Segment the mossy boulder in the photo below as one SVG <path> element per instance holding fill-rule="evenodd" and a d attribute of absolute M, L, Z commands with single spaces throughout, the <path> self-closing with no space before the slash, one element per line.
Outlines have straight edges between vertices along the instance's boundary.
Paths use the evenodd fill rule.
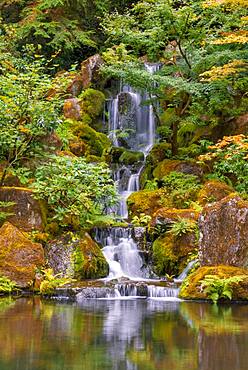
<path fill-rule="evenodd" d="M 234 192 L 234 189 L 226 184 L 220 181 L 214 180 L 210 180 L 212 181 L 208 181 L 204 184 L 199 192 L 197 199 L 200 204 L 204 206 L 208 203 L 212 203 L 220 200 Z"/>
<path fill-rule="evenodd" d="M 144 153 L 142 152 L 138 152 L 125 150 L 121 155 L 119 158 L 119 163 L 121 163 L 127 165 L 132 165 L 138 162 L 142 162 L 144 159 Z"/>
<path fill-rule="evenodd" d="M 190 274 L 183 284 L 180 291 L 180 297 L 184 299 L 208 299 L 208 298 L 202 287 L 201 281 L 208 275 L 215 275 L 222 279 L 236 276 L 247 276 L 247 278 L 245 278 L 240 282 L 236 284 L 233 284 L 233 289 L 232 300 L 248 300 L 248 274 L 248 270 L 230 266 L 220 265 L 218 266 L 205 266 L 198 268 L 194 273 Z"/>
<path fill-rule="evenodd" d="M 105 258 L 98 244 L 86 233 L 82 236 L 73 236 L 69 233 L 47 243 L 45 250 L 45 254 L 49 265 L 53 270 L 55 274 L 59 273 L 63 276 L 69 275 L 79 280 L 84 279 L 90 279 L 106 277 L 108 274 L 109 268 Z"/>
<path fill-rule="evenodd" d="M 161 142 L 163 143 L 158 143 L 154 145 L 148 155 L 146 160 L 150 165 L 154 167 L 164 160 L 164 159 L 169 158 L 170 154 L 171 156 L 170 149 L 171 151 L 171 146 L 169 143 Z"/>
<path fill-rule="evenodd" d="M 29 287 L 33 284 L 35 277 L 36 269 L 41 268 L 44 264 L 44 251 L 40 243 L 34 243 L 26 237 L 26 235 L 10 223 L 6 222 L 0 229 L 0 274 L 7 277 L 15 282 L 20 287 L 24 288 Z"/>
<path fill-rule="evenodd" d="M 242 200 L 239 196 L 230 194 L 230 196 L 224 198 L 218 202 L 205 206 L 199 219 L 199 225 L 201 237 L 199 244 L 200 245 L 199 254 L 201 265 L 229 265 L 239 267 L 248 267 L 248 201 Z"/>
<path fill-rule="evenodd" d="M 43 202 L 34 199 L 32 190 L 26 188 L 12 187 L 2 187 L 0 190 L 0 201 L 7 202 L 12 202 L 16 203 L 11 207 L 5 208 L 0 209 L 2 210 L 13 214 L 6 219 L 10 222 L 15 226 L 25 231 L 29 231 L 36 230 L 43 231 L 46 223 L 46 208 Z"/>
<path fill-rule="evenodd" d="M 132 193 L 127 200 L 127 203 L 130 217 L 137 216 L 143 213 L 144 214 L 152 216 L 154 212 L 155 212 L 162 207 L 171 207 L 171 202 L 167 197 L 166 192 L 162 189 L 158 189 L 156 190 L 143 190 L 136 192 Z"/>
<path fill-rule="evenodd" d="M 195 233 L 191 232 L 184 234 L 180 236 L 175 236 L 171 233 L 167 232 L 154 241 L 152 248 L 152 267 L 154 271 L 158 276 L 173 275 L 179 275 L 183 270 L 186 266 L 189 255 L 191 253 L 196 249 L 196 237 Z"/>
<path fill-rule="evenodd" d="M 111 142 L 108 137 L 104 134 L 96 131 L 91 127 L 89 125 L 82 122 L 75 122 L 75 121 L 71 123 L 71 130 L 73 134 L 74 135 L 81 141 L 82 141 L 86 144 L 87 148 L 86 147 L 85 153 L 91 155 L 99 156 L 101 157 L 103 155 L 104 151 L 111 147 Z"/>
<path fill-rule="evenodd" d="M 192 175 L 196 176 L 201 180 L 204 173 L 204 170 L 202 166 L 193 161 L 184 161 L 165 159 L 157 165 L 153 172 L 153 176 L 158 179 L 161 180 L 171 172 L 174 171 L 183 173 L 188 175 Z"/>
<path fill-rule="evenodd" d="M 180 164 L 180 162 L 179 160 L 175 160 L 165 159 L 157 165 L 153 172 L 153 177 L 158 179 L 161 180 L 162 180 L 164 176 L 168 175 L 170 172 L 175 171 L 178 164 Z"/>
<path fill-rule="evenodd" d="M 194 220 L 192 221 L 197 221 L 199 217 L 199 212 L 193 209 L 185 209 L 165 208 L 161 208 L 154 213 L 151 220 L 150 225 L 152 227 L 159 226 L 157 225 L 169 226 L 175 222 L 180 218 Z"/>
<path fill-rule="evenodd" d="M 105 96 L 103 92 L 90 88 L 88 89 L 87 89 L 79 96 L 81 109 L 84 114 L 88 114 L 93 120 L 101 115 L 102 115 L 104 106 L 105 98 Z"/>
<path fill-rule="evenodd" d="M 80 241 L 78 245 L 74 254 L 74 265 L 75 277 L 82 279 L 102 278 L 107 276 L 109 271 L 109 267 L 107 262 L 98 244 L 91 238 L 89 234 L 85 233 L 84 237 Z"/>

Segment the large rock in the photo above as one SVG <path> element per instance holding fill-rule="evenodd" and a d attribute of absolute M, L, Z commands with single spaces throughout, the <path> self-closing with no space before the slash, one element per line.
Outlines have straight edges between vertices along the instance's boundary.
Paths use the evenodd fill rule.
<path fill-rule="evenodd" d="M 82 62 L 81 69 L 83 87 L 86 88 L 90 87 L 91 84 L 97 82 L 97 81 L 99 77 L 99 70 L 102 64 L 103 64 L 103 60 L 99 54 L 97 54 L 92 56 L 86 60 Z"/>
<path fill-rule="evenodd" d="M 187 261 L 189 257 L 195 250 L 197 246 L 197 238 L 195 232 L 189 232 L 185 233 L 180 236 L 175 236 L 171 233 L 167 232 L 154 241 L 152 248 L 152 267 L 154 271 L 158 276 L 173 275 L 177 276 L 183 271 L 187 264 Z"/>
<path fill-rule="evenodd" d="M 0 190 L 0 201 L 9 202 L 15 202 L 14 206 L 7 208 L 0 209 L 2 211 L 7 211 L 13 213 L 13 215 L 8 217 L 7 220 L 17 227 L 25 231 L 29 231 L 36 230 L 43 231 L 46 218 L 46 213 L 45 208 L 41 202 L 33 198 L 32 190 L 26 188 L 10 187 L 2 187 Z"/>
<path fill-rule="evenodd" d="M 166 193 L 163 189 L 159 189 L 155 190 L 143 190 L 132 193 L 128 198 L 127 203 L 130 217 L 136 216 L 140 216 L 142 214 L 150 215 L 151 216 L 162 207 L 171 207 L 172 204 Z"/>
<path fill-rule="evenodd" d="M 98 244 L 91 238 L 89 234 L 85 233 L 83 238 L 72 238 L 70 234 L 66 234 L 58 239 L 52 241 L 45 246 L 45 254 L 49 265 L 53 270 L 55 274 L 61 274 L 64 276 L 68 275 L 78 279 L 90 279 L 106 277 L 108 274 L 108 264 Z"/>
<path fill-rule="evenodd" d="M 36 269 L 41 267 L 44 263 L 44 252 L 42 246 L 29 240 L 23 233 L 7 221 L 0 229 L 0 275 L 3 275 L 16 282 L 18 286 L 23 288 L 28 287 L 32 284 L 35 278 Z"/>
<path fill-rule="evenodd" d="M 248 201 L 244 201 L 239 196 L 231 195 L 217 202 L 205 207 L 200 217 L 199 225 L 201 237 L 200 238 L 200 249 L 199 254 L 201 265 L 221 265 L 219 264 L 241 267 L 248 267 Z"/>
<path fill-rule="evenodd" d="M 153 176 L 158 179 L 162 181 L 163 177 L 169 175 L 170 172 L 174 171 L 183 173 L 189 175 L 193 175 L 197 177 L 201 180 L 204 173 L 204 170 L 202 166 L 193 161 L 183 161 L 175 160 L 165 159 L 157 165 L 153 172 Z"/>
<path fill-rule="evenodd" d="M 234 192 L 234 189 L 226 184 L 222 182 L 216 180 L 212 180 L 206 182 L 201 189 L 197 197 L 198 202 L 202 205 L 206 205 L 208 203 L 212 203 L 218 201 L 219 201 Z"/>
<path fill-rule="evenodd" d="M 63 109 L 63 113 L 65 117 L 66 118 L 76 120 L 80 120 L 81 118 L 81 110 L 79 102 L 80 101 L 76 98 L 72 98 L 65 100 L 65 101 Z"/>

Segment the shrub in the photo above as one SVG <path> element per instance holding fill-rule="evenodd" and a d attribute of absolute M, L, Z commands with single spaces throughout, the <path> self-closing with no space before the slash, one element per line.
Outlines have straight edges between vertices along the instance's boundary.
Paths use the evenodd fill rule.
<path fill-rule="evenodd" d="M 37 169 L 35 175 L 36 179 L 33 185 L 37 198 L 45 199 L 48 203 L 49 208 L 52 219 L 59 222 L 60 226 L 85 226 L 88 222 L 88 225 L 94 223 L 94 217 L 98 217 L 104 212 L 106 208 L 114 204 L 116 199 L 116 190 L 114 182 L 110 177 L 110 170 L 106 165 L 101 163 L 97 164 L 87 163 L 85 158 L 61 156 L 51 156 L 46 164 L 44 164 Z"/>
<path fill-rule="evenodd" d="M 166 189 L 172 201 L 177 207 L 182 208 L 187 208 L 190 201 L 194 201 L 201 186 L 199 180 L 197 176 L 185 174 L 180 172 L 172 171 L 171 173 L 163 178 L 163 185 Z"/>
<path fill-rule="evenodd" d="M 17 290 L 16 283 L 11 280 L 8 278 L 4 276 L 0 276 L 0 293 L 6 294 L 8 293 L 9 295 L 12 291 Z"/>
<path fill-rule="evenodd" d="M 73 282 L 74 280 L 70 278 L 62 277 L 58 277 L 61 275 L 59 274 L 54 275 L 52 269 L 47 269 L 42 271 L 44 275 L 44 280 L 41 282 L 40 287 L 40 293 L 43 295 L 49 295 L 53 294 L 56 288 L 64 286 L 66 284 Z"/>
<path fill-rule="evenodd" d="M 174 236 L 179 237 L 183 235 L 191 232 L 196 232 L 194 233 L 198 234 L 198 226 L 196 221 L 184 218 L 180 218 L 179 216 L 178 221 L 175 221 L 171 227 L 169 232 L 173 234 Z"/>

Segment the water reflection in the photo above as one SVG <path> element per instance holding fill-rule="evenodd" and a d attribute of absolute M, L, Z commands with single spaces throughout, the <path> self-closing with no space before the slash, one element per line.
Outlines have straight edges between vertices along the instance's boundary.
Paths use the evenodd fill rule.
<path fill-rule="evenodd" d="M 244 305 L 221 306 L 217 307 L 207 304 L 183 302 L 162 302 L 155 300 L 116 300 L 110 301 L 102 300 L 89 300 L 79 305 L 61 304 L 43 301 L 38 298 L 22 299 L 15 301 L 8 299 L 0 299 L 0 370 L 106 370 L 154 370 L 158 369 L 179 370 L 246 370 L 248 357 L 246 353 L 248 342 L 248 322 L 247 318 L 248 306 Z"/>

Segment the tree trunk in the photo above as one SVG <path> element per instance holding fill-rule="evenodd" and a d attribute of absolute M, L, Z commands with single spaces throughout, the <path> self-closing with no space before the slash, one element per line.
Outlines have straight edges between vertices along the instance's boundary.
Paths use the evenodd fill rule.
<path fill-rule="evenodd" d="M 178 122 L 174 122 L 172 128 L 172 143 L 171 141 L 172 147 L 172 155 L 175 156 L 178 154 L 178 144 L 177 140 L 178 128 Z"/>

